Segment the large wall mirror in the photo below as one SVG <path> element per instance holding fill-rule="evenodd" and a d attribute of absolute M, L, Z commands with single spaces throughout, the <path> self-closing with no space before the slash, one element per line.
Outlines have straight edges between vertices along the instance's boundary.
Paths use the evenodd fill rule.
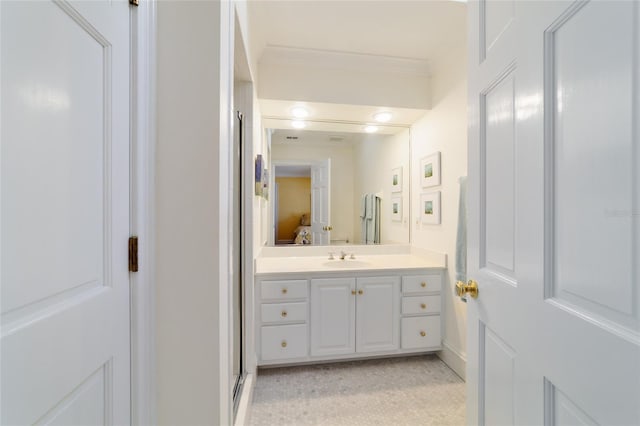
<path fill-rule="evenodd" d="M 268 241 L 270 245 L 281 246 L 300 245 L 389 244 L 410 243 L 410 129 L 404 126 L 381 126 L 367 127 L 365 123 L 307 122 L 305 129 L 292 129 L 290 120 L 266 119 L 265 124 L 270 142 L 270 183 L 272 190 L 269 198 L 270 224 Z"/>

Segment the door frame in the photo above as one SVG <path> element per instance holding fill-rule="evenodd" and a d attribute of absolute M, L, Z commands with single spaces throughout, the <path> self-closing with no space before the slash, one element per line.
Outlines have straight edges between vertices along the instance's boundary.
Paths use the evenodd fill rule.
<path fill-rule="evenodd" d="M 276 167 L 289 166 L 308 166 L 312 169 L 317 163 L 317 161 L 309 160 L 272 160 L 271 162 L 269 174 L 269 182 L 268 184 L 270 188 L 275 188 L 276 180 Z M 270 220 L 269 227 L 268 246 L 276 246 L 276 229 L 278 209 L 277 206 L 277 199 L 272 195 L 271 199 L 272 205 L 269 211 Z"/>
<path fill-rule="evenodd" d="M 155 203 L 156 91 L 156 32 L 157 28 L 156 9 L 156 0 L 144 0 L 136 7 L 130 6 L 131 45 L 130 100 L 131 109 L 130 140 L 130 235 L 136 235 L 139 239 L 139 272 L 130 273 L 130 301 L 131 425 L 147 425 L 156 424 L 155 353 L 155 255 L 154 251 L 155 223 L 154 207 Z"/>

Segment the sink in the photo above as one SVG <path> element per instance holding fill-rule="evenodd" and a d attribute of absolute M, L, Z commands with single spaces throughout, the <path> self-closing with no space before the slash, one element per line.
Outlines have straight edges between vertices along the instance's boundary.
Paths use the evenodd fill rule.
<path fill-rule="evenodd" d="M 336 260 L 330 261 L 323 263 L 323 267 L 324 266 L 331 268 L 346 268 L 344 269 L 353 268 L 362 268 L 366 267 L 371 266 L 370 262 L 355 260 L 350 260 L 344 259 L 346 260 Z"/>

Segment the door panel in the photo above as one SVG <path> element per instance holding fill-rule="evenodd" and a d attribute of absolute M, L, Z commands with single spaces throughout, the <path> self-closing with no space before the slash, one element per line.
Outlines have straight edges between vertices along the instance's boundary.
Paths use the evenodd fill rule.
<path fill-rule="evenodd" d="M 357 352 L 370 352 L 394 350 L 399 348 L 399 340 L 400 277 L 373 277 L 371 278 L 357 278 L 357 285 L 358 292 L 356 310 L 356 344 Z"/>
<path fill-rule="evenodd" d="M 129 11 L 127 2 L 39 2 L 0 2 L 2 148 L 1 163 L 2 198 L 1 275 L 2 347 L 2 424 L 53 423 L 66 424 L 129 423 L 129 282 L 126 253 L 129 230 Z"/>
<path fill-rule="evenodd" d="M 515 361 L 516 355 L 513 349 L 489 328 L 481 323 L 480 339 L 481 355 L 484 359 L 482 378 L 483 376 L 484 411 L 480 418 L 484 420 L 484 425 L 516 425 L 514 417 L 514 397 Z"/>
<path fill-rule="evenodd" d="M 515 138 L 514 95 L 514 73 L 512 69 L 484 93 L 481 98 L 481 111 L 485 134 L 481 144 L 481 155 L 484 160 L 482 172 L 483 181 L 481 191 L 484 197 L 483 232 L 484 241 L 480 255 L 481 265 L 487 269 L 513 278 L 515 263 L 515 201 L 514 184 L 515 174 L 514 151 Z"/>
<path fill-rule="evenodd" d="M 356 283 L 354 278 L 333 278 L 331 279 L 314 279 L 311 283 L 311 355 L 317 356 L 355 353 L 355 294 Z"/>
<path fill-rule="evenodd" d="M 473 41 L 485 36 L 486 14 L 491 8 L 489 2 L 469 2 L 469 120 L 468 275 L 479 282 L 478 299 L 468 299 L 467 423 L 472 424 L 594 424 L 623 425 L 640 424 L 640 344 L 638 254 L 640 238 L 640 180 L 638 175 L 640 107 L 640 3 L 622 1 L 585 1 L 515 2 L 511 22 L 486 52 Z"/>
<path fill-rule="evenodd" d="M 549 160 L 553 165 L 553 181 L 550 188 L 553 192 L 553 246 L 549 248 L 553 254 L 553 273 L 550 297 L 570 303 L 591 314 L 596 314 L 624 326 L 638 327 L 638 295 L 634 295 L 634 282 L 640 278 L 634 274 L 638 253 L 634 241 L 633 202 L 639 198 L 637 141 L 638 111 L 634 105 L 636 77 L 632 73 L 635 47 L 632 38 L 624 35 L 633 33 L 634 17 L 632 2 L 620 7 L 606 7 L 596 4 L 587 5 L 573 12 L 546 34 L 549 41 L 546 54 L 552 60 L 547 64 L 550 77 L 547 83 L 546 91 L 557 93 L 550 100 L 553 105 L 553 124 L 552 151 Z M 608 36 L 588 30 L 596 26 Z"/>

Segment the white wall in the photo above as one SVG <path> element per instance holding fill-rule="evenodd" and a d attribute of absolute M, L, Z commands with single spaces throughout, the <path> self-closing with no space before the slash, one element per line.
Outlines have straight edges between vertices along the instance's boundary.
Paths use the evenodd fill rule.
<path fill-rule="evenodd" d="M 228 295 L 228 176 L 232 77 L 227 63 L 220 58 L 229 58 L 233 21 L 229 2 L 157 2 L 157 123 L 155 215 L 156 219 L 156 362 L 157 424 L 218 424 L 228 422 L 229 396 L 221 390 L 229 387 L 229 381 L 222 348 L 227 348 L 229 343 L 220 327 L 228 313 L 221 303 Z"/>
<path fill-rule="evenodd" d="M 354 210 L 354 186 L 353 163 L 354 157 L 352 145 L 328 142 L 319 143 L 281 144 L 273 144 L 271 148 L 271 161 L 284 160 L 314 161 L 331 158 L 330 217 L 330 223 L 333 228 L 331 235 L 331 240 L 341 240 L 348 239 L 351 243 L 354 237 L 353 220 L 356 214 Z"/>
<path fill-rule="evenodd" d="M 417 223 L 419 216 L 413 218 L 412 244 L 417 247 L 443 252 L 448 255 L 448 269 L 446 275 L 444 297 L 445 321 L 444 350 L 440 356 L 463 378 L 466 358 L 466 307 L 453 293 L 455 282 L 455 246 L 458 212 L 459 190 L 458 177 L 467 175 L 467 112 L 466 49 L 461 47 L 451 51 L 448 55 L 437 62 L 432 81 L 432 110 L 411 127 L 412 147 L 412 176 L 413 182 L 412 211 L 417 213 L 420 209 L 420 195 L 423 191 L 420 185 L 419 167 L 421 158 L 433 152 L 441 151 L 441 159 L 442 184 L 438 187 L 428 188 L 428 191 L 441 190 L 441 204 L 442 220 L 441 225 L 424 225 Z"/>
<path fill-rule="evenodd" d="M 381 193 L 381 244 L 400 243 L 406 244 L 409 240 L 409 167 L 409 147 L 410 131 L 406 129 L 394 135 L 366 135 L 362 140 L 355 143 L 354 154 L 354 217 L 354 231 L 356 243 L 362 243 L 361 224 L 359 216 L 361 196 L 366 193 Z M 403 222 L 392 221 L 391 214 L 391 198 L 401 196 L 402 200 Z M 392 193 L 392 170 L 398 167 L 402 167 L 403 192 L 399 193 Z"/>

